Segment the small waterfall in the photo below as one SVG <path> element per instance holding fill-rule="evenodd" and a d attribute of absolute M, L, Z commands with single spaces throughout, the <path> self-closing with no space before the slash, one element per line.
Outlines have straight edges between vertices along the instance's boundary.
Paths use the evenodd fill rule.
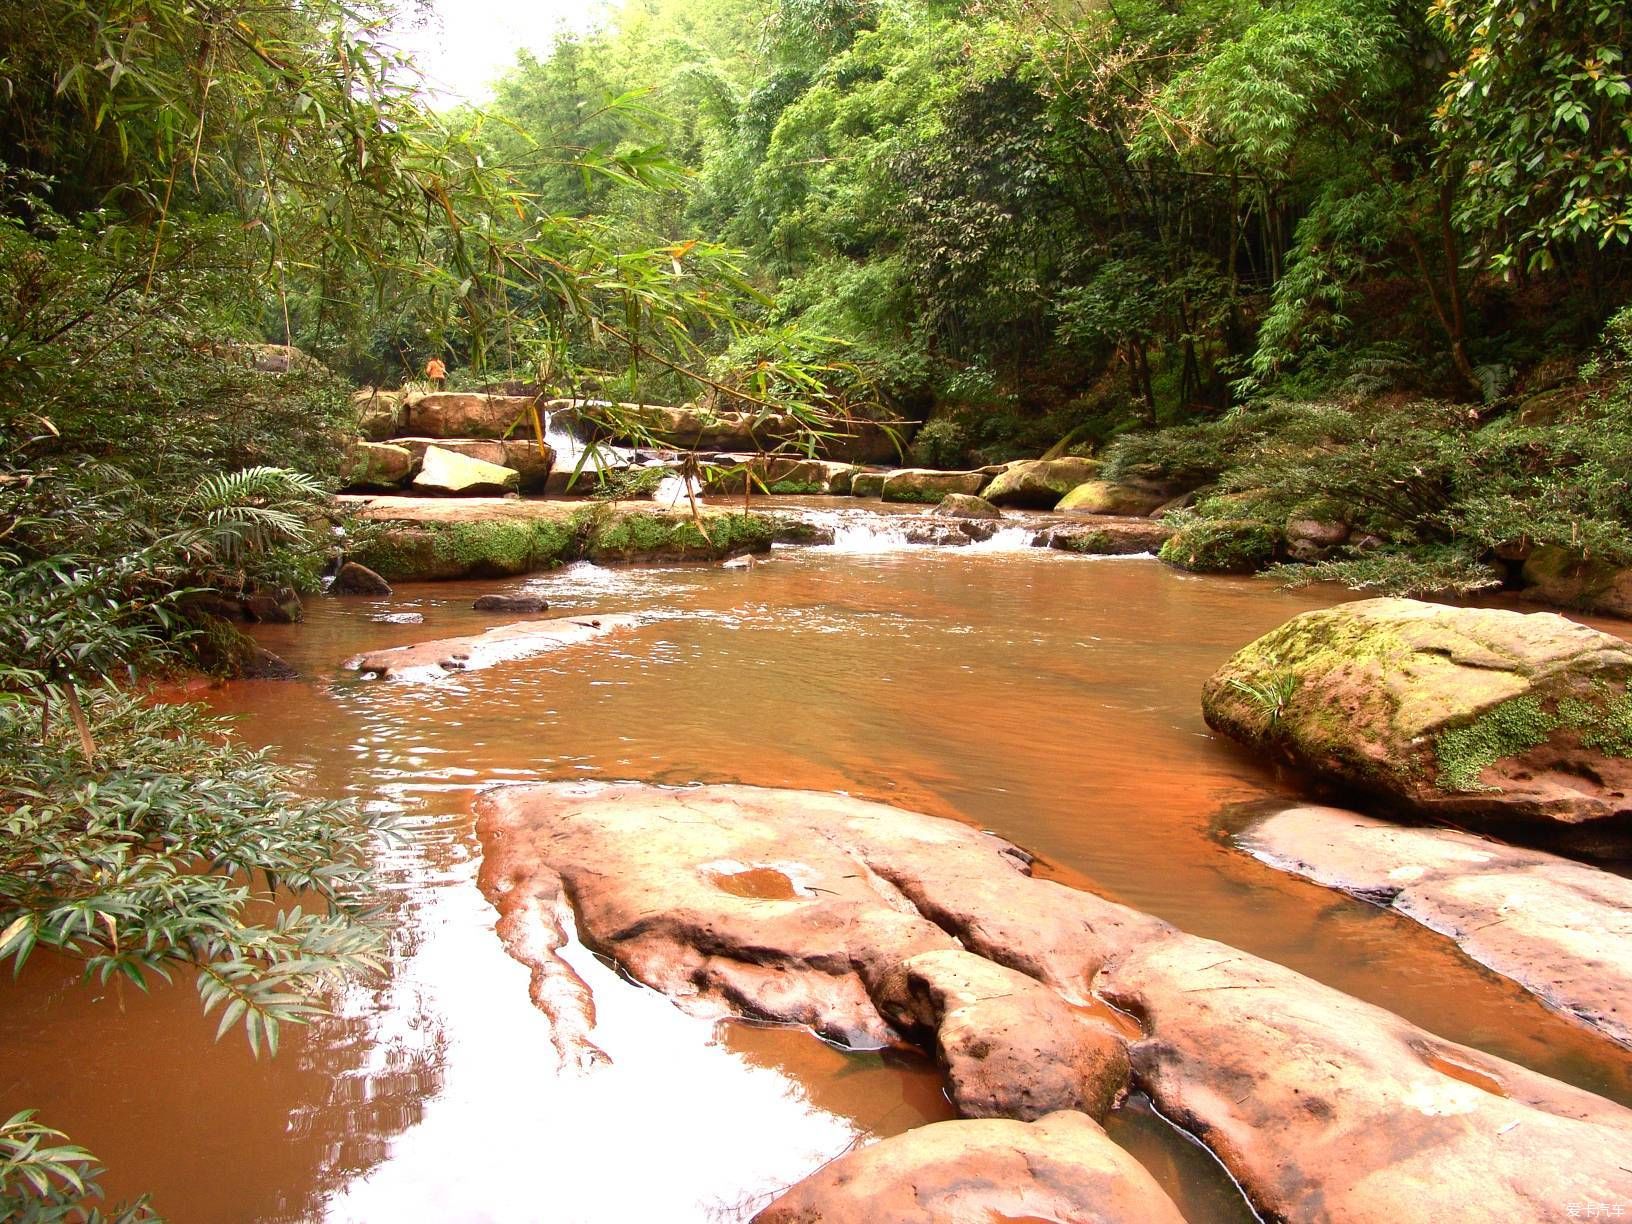
<path fill-rule="evenodd" d="M 692 497 L 701 497 L 701 487 L 694 478 L 671 475 L 663 479 L 657 486 L 652 495 L 655 504 L 670 507 L 689 506 Z"/>
<path fill-rule="evenodd" d="M 971 551 L 986 552 L 1008 552 L 1026 550 L 1035 547 L 1034 541 L 1038 533 L 1035 527 L 1025 526 L 1002 527 L 988 540 L 974 542 L 969 546 Z"/>
<path fill-rule="evenodd" d="M 963 531 L 960 520 L 920 513 L 884 514 L 863 510 L 833 510 L 829 511 L 801 511 L 799 517 L 815 526 L 831 530 L 834 539 L 825 548 L 845 554 L 878 554 L 927 548 L 955 548 L 961 551 L 987 553 L 1020 551 L 1031 549 L 1038 529 L 1027 525 L 1001 526 L 986 540 L 971 540 Z"/>

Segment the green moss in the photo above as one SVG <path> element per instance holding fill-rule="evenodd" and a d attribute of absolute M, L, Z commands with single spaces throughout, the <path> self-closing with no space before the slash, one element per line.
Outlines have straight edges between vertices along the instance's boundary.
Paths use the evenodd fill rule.
<path fill-rule="evenodd" d="M 927 488 L 891 487 L 883 490 L 883 500 L 894 503 L 907 503 L 938 504 L 947 495 L 945 490 Z"/>
<path fill-rule="evenodd" d="M 1559 725 L 1558 716 L 1548 713 L 1537 699 L 1527 696 L 1512 699 L 1493 708 L 1470 724 L 1443 732 L 1436 738 L 1435 751 L 1439 766 L 1437 784 L 1442 790 L 1463 792 L 1495 789 L 1479 783 L 1479 775 L 1498 760 L 1518 755 L 1544 742 Z"/>
<path fill-rule="evenodd" d="M 1437 784 L 1443 790 L 1468 792 L 1494 789 L 1478 782 L 1482 771 L 1500 760 L 1517 756 L 1545 742 L 1557 731 L 1574 732 L 1583 746 L 1614 757 L 1632 757 L 1632 692 L 1616 690 L 1601 680 L 1585 693 L 1561 697 L 1549 711 L 1540 699 L 1532 696 L 1518 697 L 1498 705 L 1468 725 L 1443 732 L 1436 739 L 1435 750 L 1439 765 Z"/>
<path fill-rule="evenodd" d="M 790 480 L 783 480 L 771 484 L 768 488 L 769 493 L 775 495 L 816 495 L 825 493 L 827 488 L 824 484 L 817 482 Z"/>
<path fill-rule="evenodd" d="M 1064 550 L 1088 555 L 1103 555 L 1115 551 L 1115 543 L 1109 533 L 1097 530 L 1085 533 L 1059 537 L 1061 546 Z"/>
<path fill-rule="evenodd" d="M 354 558 L 389 580 L 432 580 L 470 576 L 511 576 L 559 566 L 574 555 L 577 532 L 575 522 L 530 519 L 483 521 L 407 528 L 380 533 L 360 546 Z"/>
<path fill-rule="evenodd" d="M 1281 541 L 1280 531 L 1267 524 L 1249 520 L 1199 520 L 1184 526 L 1162 546 L 1159 556 L 1162 561 L 1188 571 L 1203 573 L 1253 573 L 1273 562 Z"/>

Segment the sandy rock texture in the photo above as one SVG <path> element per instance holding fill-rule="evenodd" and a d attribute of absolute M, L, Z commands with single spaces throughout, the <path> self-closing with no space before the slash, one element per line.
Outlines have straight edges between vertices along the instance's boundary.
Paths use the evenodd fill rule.
<path fill-rule="evenodd" d="M 836 795 L 727 786 L 673 788 L 575 781 L 494 789 L 478 800 L 478 829 L 486 852 L 558 886 L 572 902 L 583 940 L 692 1011 L 798 1022 L 853 1048 L 916 1040 L 938 1053 L 957 1092 L 959 1050 L 975 1056 L 965 1031 L 988 1040 L 983 1057 L 1011 1059 L 1000 1095 L 986 1084 L 957 1103 L 1031 1118 L 1053 1101 L 1058 1081 L 1084 1075 L 1088 1100 L 1120 1071 L 1090 1055 L 1110 1032 L 1124 1043 L 1134 1084 L 1214 1150 L 1266 1218 L 1293 1221 L 1568 1221 L 1570 1204 L 1632 1202 L 1632 1110 L 1447 1040 L 1296 973 L 1079 890 L 1029 875 L 1028 855 L 1001 839 L 957 823 Z M 1028 1016 L 1026 995 L 1041 987 L 1084 1019 L 1085 1042 L 1064 1035 L 1056 1002 Z M 511 952 L 540 972 L 535 941 L 510 942 Z M 1064 1059 L 1080 1057 L 1083 1071 L 1061 1075 Z"/>
<path fill-rule="evenodd" d="M 1142 1165 L 1111 1141 L 1093 1121 L 1080 1113 L 1060 1112 L 1030 1124 L 1000 1120 L 937 1122 L 841 1156 L 797 1185 L 754 1217 L 756 1224 L 991 1224 L 998 1221 L 1057 1221 L 1072 1224 L 1180 1224 L 1183 1218 Z"/>
<path fill-rule="evenodd" d="M 1617 1042 L 1632 1048 L 1632 880 L 1539 851 L 1511 847 L 1456 830 L 1402 827 L 1353 812 L 1330 807 L 1301 807 L 1274 814 L 1239 837 L 1241 846 L 1265 862 L 1394 910 L 1450 938 L 1470 956 Z"/>
<path fill-rule="evenodd" d="M 1585 853 L 1624 855 L 1632 842 L 1632 645 L 1554 614 L 1456 608 L 1404 599 L 1370 599 L 1300 615 L 1239 651 L 1204 686 L 1203 709 L 1210 726 L 1234 739 L 1418 813 L 1564 842 Z"/>

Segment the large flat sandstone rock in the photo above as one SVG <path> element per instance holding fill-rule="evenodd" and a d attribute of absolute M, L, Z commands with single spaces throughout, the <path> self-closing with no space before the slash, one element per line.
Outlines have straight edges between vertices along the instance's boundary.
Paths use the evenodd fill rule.
<path fill-rule="evenodd" d="M 1244 833 L 1238 841 L 1260 860 L 1392 909 L 1454 940 L 1468 955 L 1617 1042 L 1632 1048 L 1632 880 L 1542 852 L 1512 847 L 1456 830 L 1402 827 L 1343 809 L 1305 806 L 1277 813 Z"/>
<path fill-rule="evenodd" d="M 840 1157 L 794 1187 L 754 1217 L 754 1224 L 990 1224 L 1003 1221 L 1060 1221 L 1072 1224 L 1181 1224 L 1183 1217 L 1145 1169 L 1083 1114 L 1060 1112 L 1030 1124 L 999 1120 L 939 1122 L 895 1136 Z"/>
<path fill-rule="evenodd" d="M 504 859 L 511 894 L 570 896 L 583 940 L 690 1010 L 802 1023 L 850 1047 L 913 1041 L 940 1055 L 959 1108 L 1037 1118 L 1070 1079 L 1086 1109 L 1121 1072 L 1113 1059 L 1094 1056 L 1110 1034 L 1125 1045 L 1134 1085 L 1215 1151 L 1265 1218 L 1291 1221 L 1569 1221 L 1571 1204 L 1632 1202 L 1632 1111 L 1497 1058 L 1435 1037 L 1398 1017 L 1236 949 L 1186 935 L 1147 915 L 1029 873 L 1027 855 L 1000 839 L 957 823 L 836 795 L 725 786 L 670 789 L 633 784 L 557 783 L 494 789 L 478 800 L 478 828 L 486 853 Z M 983 1054 L 1009 1069 L 963 1096 L 956 1057 L 971 1032 L 987 1040 Z M 511 953 L 548 977 L 549 938 L 510 943 Z M 1014 1010 L 1022 992 L 1040 1008 L 1031 1018 Z"/>

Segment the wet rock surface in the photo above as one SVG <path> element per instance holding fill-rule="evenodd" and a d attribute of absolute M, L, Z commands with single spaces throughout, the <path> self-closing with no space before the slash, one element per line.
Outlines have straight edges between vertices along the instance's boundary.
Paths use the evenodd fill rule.
<path fill-rule="evenodd" d="M 1565 844 L 1584 853 L 1623 856 L 1632 848 L 1632 704 L 1632 645 L 1554 614 L 1454 608 L 1402 599 L 1372 599 L 1303 614 L 1242 649 L 1205 683 L 1202 706 L 1209 725 L 1236 740 L 1423 814 Z"/>
<path fill-rule="evenodd" d="M 489 790 L 476 805 L 484 851 L 571 897 L 584 941 L 692 1011 L 739 1014 L 803 1024 L 852 1047 L 908 1040 L 935 1024 L 937 1049 L 951 1077 L 965 991 L 982 1007 L 997 1004 L 996 978 L 959 958 L 969 956 L 1023 976 L 1088 1016 L 1100 999 L 1124 1013 L 1124 1039 L 1135 1086 L 1216 1153 L 1265 1217 L 1283 1220 L 1567 1220 L 1571 1204 L 1632 1200 L 1632 1172 L 1618 1154 L 1632 1149 L 1632 1111 L 1488 1055 L 1445 1041 L 1381 1009 L 1225 945 L 1185 935 L 1157 919 L 1027 872 L 1028 856 L 1005 841 L 953 822 L 834 795 L 725 786 L 666 789 L 635 784 L 554 783 Z M 983 1030 L 1015 1051 L 1050 1049 L 1031 1022 Z M 527 937 L 509 949 L 536 972 L 549 973 L 549 936 Z M 1026 1109 L 1028 1096 L 1011 1082 L 1005 1108 Z"/>
<path fill-rule="evenodd" d="M 388 596 L 392 594 L 392 589 L 387 581 L 373 570 L 356 562 L 346 561 L 338 570 L 330 587 L 330 593 L 340 595 Z"/>
<path fill-rule="evenodd" d="M 455 672 L 480 669 L 588 641 L 616 631 L 628 630 L 638 624 L 636 617 L 624 615 L 566 617 L 499 626 L 478 635 L 441 639 L 361 654 L 348 659 L 342 667 L 382 679 L 431 680 Z"/>
<path fill-rule="evenodd" d="M 1141 1164 L 1110 1140 L 1094 1122 L 1080 1113 L 1061 1112 L 1032 1123 L 994 1120 L 938 1122 L 846 1154 L 798 1184 L 754 1217 L 755 1224 L 945 1224 L 949 1222 L 1068 1221 L 1074 1224 L 1179 1224 L 1183 1217 Z"/>
<path fill-rule="evenodd" d="M 472 607 L 474 611 L 514 613 L 537 613 L 547 610 L 549 606 L 547 599 L 539 595 L 523 593 L 493 593 L 480 596 L 473 601 Z"/>
<path fill-rule="evenodd" d="M 1101 516 L 1079 522 L 1048 526 L 1032 542 L 1037 546 L 1088 555 L 1134 555 L 1157 552 L 1173 533 L 1173 529 L 1149 518 Z"/>
<path fill-rule="evenodd" d="M 885 474 L 878 494 L 886 502 L 914 502 L 937 503 L 949 494 L 975 495 L 980 493 L 991 477 L 980 471 L 951 471 L 905 468 Z M 852 487 L 854 491 L 856 478 L 852 477 Z"/>
<path fill-rule="evenodd" d="M 1394 910 L 1452 939 L 1471 957 L 1621 1044 L 1632 1047 L 1632 880 L 1545 853 L 1507 846 L 1458 831 L 1400 827 L 1350 811 L 1324 807 L 1299 807 L 1275 814 L 1238 837 L 1239 844 L 1261 860 Z"/>
<path fill-rule="evenodd" d="M 984 520 L 997 520 L 1003 517 L 1002 511 L 986 499 L 976 495 L 962 494 L 949 494 L 938 503 L 933 512 L 936 516 L 945 517 Z"/>

